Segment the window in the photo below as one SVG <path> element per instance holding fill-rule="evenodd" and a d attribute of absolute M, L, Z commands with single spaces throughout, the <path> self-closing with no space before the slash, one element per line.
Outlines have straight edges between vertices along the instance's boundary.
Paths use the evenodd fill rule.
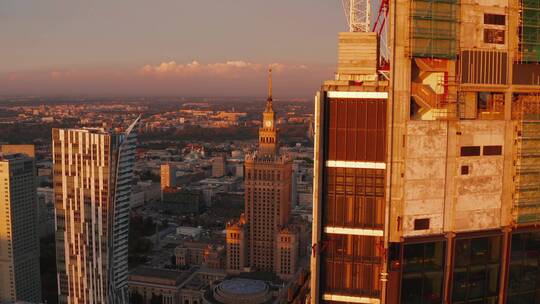
<path fill-rule="evenodd" d="M 479 156 L 480 154 L 480 146 L 465 146 L 461 147 L 461 156 Z"/>
<path fill-rule="evenodd" d="M 484 29 L 484 43 L 495 44 L 505 44 L 505 30 L 497 29 Z"/>
<path fill-rule="evenodd" d="M 385 175 L 384 170 L 358 169 L 332 168 L 326 168 L 325 176 L 327 193 L 324 203 L 324 225 L 331 226 L 366 228 L 382 228 L 384 224 L 384 181 Z"/>
<path fill-rule="evenodd" d="M 536 231 L 532 232 L 513 233 L 511 243 L 510 264 L 508 276 L 508 297 L 506 303 L 510 304 L 527 303 L 536 303 L 540 302 L 540 286 L 538 282 L 540 282 L 540 232 Z M 524 302 L 525 298 L 528 301 Z"/>
<path fill-rule="evenodd" d="M 327 136 L 328 144 L 326 153 L 329 160 L 365 161 L 385 162 L 386 158 L 386 101 L 374 99 L 331 99 L 328 104 L 327 117 Z"/>
<path fill-rule="evenodd" d="M 403 271 L 401 295 L 401 299 L 400 303 L 407 304 L 429 304 L 442 303 L 443 299 L 443 287 L 446 243 L 443 241 L 434 241 L 436 242 L 404 244 L 403 257 Z"/>
<path fill-rule="evenodd" d="M 465 239 L 457 239 L 455 245 L 455 253 L 453 275 L 452 303 L 496 303 L 498 299 L 499 285 L 499 276 L 501 245 L 501 236 L 488 236 Z"/>
<path fill-rule="evenodd" d="M 462 165 L 461 168 L 461 175 L 468 175 L 469 173 L 470 168 L 469 165 Z"/>
<path fill-rule="evenodd" d="M 322 258 L 323 264 L 321 286 L 322 293 L 328 293 L 351 294 L 356 296 L 379 297 L 381 288 L 381 282 L 379 277 L 382 270 L 381 265 L 381 253 L 378 248 L 382 241 L 381 237 L 342 235 L 329 234 L 324 236 L 324 249 L 322 249 Z"/>
<path fill-rule="evenodd" d="M 484 24 L 497 25 L 506 25 L 506 17 L 505 15 L 493 14 L 484 14 Z"/>
<path fill-rule="evenodd" d="M 495 146 L 484 146 L 483 149 L 483 155 L 488 155 L 486 156 L 495 155 L 501 155 L 502 153 L 502 146 L 498 145 L 493 145 Z"/>
<path fill-rule="evenodd" d="M 414 230 L 425 230 L 429 229 L 430 223 L 430 219 L 428 218 L 423 218 L 421 219 L 415 219 L 414 222 Z"/>

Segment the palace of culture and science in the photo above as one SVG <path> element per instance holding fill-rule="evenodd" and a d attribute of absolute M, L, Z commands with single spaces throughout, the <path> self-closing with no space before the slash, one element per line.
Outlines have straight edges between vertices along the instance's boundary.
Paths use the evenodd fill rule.
<path fill-rule="evenodd" d="M 278 137 L 276 125 L 276 117 L 273 107 L 271 69 L 269 75 L 268 96 L 265 109 L 262 116 L 262 125 L 259 130 L 259 148 L 254 153 L 246 156 L 245 161 L 245 213 L 238 219 L 227 224 L 227 268 L 230 273 L 237 273 L 247 271 L 261 271 L 274 273 L 284 280 L 292 278 L 298 267 L 298 260 L 301 240 L 298 227 L 291 222 L 291 207 L 292 161 L 287 155 L 280 154 Z"/>

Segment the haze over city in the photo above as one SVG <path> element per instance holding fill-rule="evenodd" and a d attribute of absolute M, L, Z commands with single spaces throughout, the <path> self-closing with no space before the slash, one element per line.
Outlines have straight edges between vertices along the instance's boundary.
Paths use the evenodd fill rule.
<path fill-rule="evenodd" d="M 20 0 L 0 2 L 0 36 L 2 47 L 0 51 L 0 95 L 107 95 L 172 95 L 216 97 L 225 96 L 260 96 L 264 89 L 264 70 L 271 64 L 276 74 L 276 97 L 312 97 L 314 88 L 324 79 L 332 77 L 334 71 L 332 65 L 336 58 L 336 44 L 321 41 L 336 41 L 335 33 L 346 28 L 342 7 L 331 1 L 320 0 L 234 1 L 176 1 L 172 0 L 150 1 L 131 0 L 86 2 L 58 0 L 44 1 Z"/>

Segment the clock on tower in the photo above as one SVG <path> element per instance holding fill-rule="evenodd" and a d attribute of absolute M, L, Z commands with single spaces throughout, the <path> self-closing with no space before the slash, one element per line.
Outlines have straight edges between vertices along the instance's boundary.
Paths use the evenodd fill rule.
<path fill-rule="evenodd" d="M 269 77 L 268 96 L 266 105 L 265 109 L 263 113 L 262 126 L 259 130 L 259 150 L 261 154 L 275 155 L 277 151 L 276 144 L 277 146 L 277 133 L 275 129 L 275 113 L 272 106 L 272 87 L 271 68 L 269 71 Z"/>

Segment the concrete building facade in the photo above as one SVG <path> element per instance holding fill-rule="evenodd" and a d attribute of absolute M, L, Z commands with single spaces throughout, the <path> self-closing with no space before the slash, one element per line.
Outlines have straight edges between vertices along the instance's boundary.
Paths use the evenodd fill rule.
<path fill-rule="evenodd" d="M 540 59 L 538 30 L 540 2 L 536 0 L 478 0 L 474 1 L 390 0 L 389 4 L 388 51 L 386 58 L 378 55 L 381 37 L 374 33 L 340 33 L 338 73 L 335 80 L 325 82 L 316 99 L 316 118 L 312 279 L 312 303 L 540 303 L 538 258 L 540 251 L 539 209 L 540 203 L 540 146 L 538 142 L 540 131 Z"/>
<path fill-rule="evenodd" d="M 127 259 L 129 216 L 129 202 L 132 185 L 132 172 L 135 156 L 137 118 L 123 133 L 115 133 L 100 129 L 53 129 L 53 150 L 54 184 L 56 219 L 56 241 L 59 299 L 59 303 L 127 303 Z"/>
<path fill-rule="evenodd" d="M 210 242 L 198 241 L 186 241 L 175 248 L 175 252 L 176 266 L 186 266 L 193 265 L 204 266 L 213 269 L 225 269 L 225 250 L 224 246 Z"/>
<path fill-rule="evenodd" d="M 36 303 L 41 302 L 41 289 L 39 252 L 38 217 L 38 209 L 36 189 L 36 172 L 33 153 L 23 154 L 28 152 L 23 149 L 19 152 L 15 145 L 11 145 L 9 151 L 3 150 L 5 154 L 0 153 L 0 303 L 31 302 Z"/>

